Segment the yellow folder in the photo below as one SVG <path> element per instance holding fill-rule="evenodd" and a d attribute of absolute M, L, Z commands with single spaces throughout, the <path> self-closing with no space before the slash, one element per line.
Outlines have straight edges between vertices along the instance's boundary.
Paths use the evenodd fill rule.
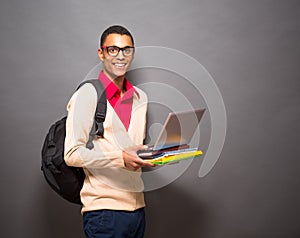
<path fill-rule="evenodd" d="M 198 150 L 194 151 L 189 151 L 178 154 L 169 154 L 163 155 L 157 158 L 149 160 L 149 162 L 153 164 L 160 165 L 177 162 L 182 160 L 191 159 L 199 156 L 203 154 L 201 150 Z"/>

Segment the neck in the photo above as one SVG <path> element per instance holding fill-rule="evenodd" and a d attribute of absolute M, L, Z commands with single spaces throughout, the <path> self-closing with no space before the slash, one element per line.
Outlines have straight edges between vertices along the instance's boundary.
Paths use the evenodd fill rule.
<path fill-rule="evenodd" d="M 113 78 L 115 77 L 113 77 L 104 70 L 103 69 L 104 74 L 118 87 L 121 91 L 123 91 L 123 87 L 124 83 L 125 75 L 117 77 Z"/>
<path fill-rule="evenodd" d="M 123 89 L 124 81 L 125 77 L 124 76 L 122 77 L 118 77 L 112 80 L 115 85 L 122 91 L 123 91 L 124 87 Z"/>

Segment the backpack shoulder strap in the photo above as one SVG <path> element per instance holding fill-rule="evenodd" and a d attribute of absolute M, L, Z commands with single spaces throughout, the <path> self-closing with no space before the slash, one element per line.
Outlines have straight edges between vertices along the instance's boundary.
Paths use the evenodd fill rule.
<path fill-rule="evenodd" d="M 105 121 L 107 106 L 106 93 L 105 89 L 103 85 L 100 81 L 99 79 L 91 79 L 83 82 L 79 85 L 77 89 L 78 89 L 83 85 L 87 83 L 91 83 L 95 88 L 97 92 L 98 99 L 97 101 L 97 105 L 93 125 L 89 135 L 89 139 L 86 146 L 88 149 L 92 149 L 94 146 L 92 142 L 94 138 L 95 135 L 101 136 L 101 138 L 104 134 L 103 122 Z"/>

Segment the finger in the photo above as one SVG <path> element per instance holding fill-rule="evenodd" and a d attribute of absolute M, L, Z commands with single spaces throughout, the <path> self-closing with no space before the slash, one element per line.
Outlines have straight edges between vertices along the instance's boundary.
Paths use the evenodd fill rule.
<path fill-rule="evenodd" d="M 127 163 L 125 167 L 129 170 L 131 171 L 135 171 L 140 167 L 134 164 L 128 163 L 128 165 Z"/>
<path fill-rule="evenodd" d="M 149 161 L 140 159 L 139 164 L 141 167 L 154 167 L 155 165 L 150 162 Z"/>

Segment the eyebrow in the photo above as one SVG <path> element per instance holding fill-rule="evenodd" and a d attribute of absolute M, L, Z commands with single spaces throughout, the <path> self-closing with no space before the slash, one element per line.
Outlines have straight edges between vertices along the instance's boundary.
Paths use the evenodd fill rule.
<path fill-rule="evenodd" d="M 127 46 L 121 47 L 114 45 L 104 45 L 106 46 L 101 46 L 101 48 L 114 47 L 116 47 L 121 49 L 131 47 L 129 48 L 134 48 L 134 46 Z"/>

